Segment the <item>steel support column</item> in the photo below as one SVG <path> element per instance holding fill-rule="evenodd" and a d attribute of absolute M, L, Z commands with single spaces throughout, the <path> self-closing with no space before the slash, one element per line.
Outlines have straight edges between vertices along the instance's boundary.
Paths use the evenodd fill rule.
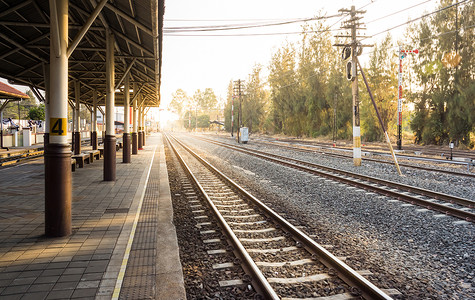
<path fill-rule="evenodd" d="M 127 74 L 124 80 L 124 122 L 123 145 L 123 163 L 131 163 L 131 141 L 129 125 L 130 121 L 130 116 L 129 118 L 130 110 L 130 92 L 129 75 Z"/>
<path fill-rule="evenodd" d="M 67 55 L 68 37 L 68 7 L 69 1 L 65 0 L 50 0 L 51 29 L 50 48 L 50 104 L 48 125 L 49 127 L 49 142 L 45 147 L 45 232 L 46 236 L 57 237 L 70 235 L 72 231 L 71 212 L 72 189 L 71 154 L 68 143 L 67 132 L 68 92 L 68 59 Z"/>
<path fill-rule="evenodd" d="M 138 127 L 139 125 L 138 132 L 138 148 L 139 150 L 143 150 L 143 135 L 142 115 L 143 111 L 141 105 L 138 109 Z"/>
<path fill-rule="evenodd" d="M 146 142 L 145 143 L 146 139 L 146 133 L 145 116 L 145 105 L 143 105 L 142 108 L 142 125 L 143 133 L 142 137 L 143 141 L 142 140 L 142 145 L 145 146 Z"/>
<path fill-rule="evenodd" d="M 49 140 L 49 127 L 50 95 L 50 64 L 48 63 L 43 65 L 45 81 L 45 117 L 44 132 L 43 141 L 45 147 L 48 144 Z"/>
<path fill-rule="evenodd" d="M 104 142 L 104 181 L 115 181 L 116 177 L 116 141 L 114 121 L 115 117 L 114 114 L 115 106 L 114 63 L 114 35 L 109 29 L 106 32 L 106 134 Z"/>
<path fill-rule="evenodd" d="M 75 131 L 73 134 L 74 154 L 77 154 L 76 155 L 81 153 L 81 140 L 80 119 L 80 82 L 76 80 L 74 83 L 75 97 L 75 113 L 74 124 Z"/>
<path fill-rule="evenodd" d="M 133 107 L 133 112 L 132 121 L 133 125 L 132 140 L 132 154 L 134 155 L 138 154 L 138 145 L 137 126 L 138 128 L 137 111 L 138 86 L 135 82 L 133 85 L 134 94 Z"/>
<path fill-rule="evenodd" d="M 97 90 L 93 90 L 93 103 L 92 118 L 91 122 L 92 130 L 91 136 L 92 146 L 93 151 L 98 149 L 97 128 Z"/>

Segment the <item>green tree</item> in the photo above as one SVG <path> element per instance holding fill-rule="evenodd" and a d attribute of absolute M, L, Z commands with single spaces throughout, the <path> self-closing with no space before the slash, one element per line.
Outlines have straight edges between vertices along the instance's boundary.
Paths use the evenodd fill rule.
<path fill-rule="evenodd" d="M 44 121 L 45 119 L 45 108 L 44 104 L 40 104 L 39 106 L 35 107 L 31 107 L 28 113 L 28 118 L 31 120 L 40 120 Z"/>
<path fill-rule="evenodd" d="M 375 46 L 370 57 L 369 69 L 366 71 L 367 77 L 375 102 L 377 106 L 384 125 L 388 130 L 396 125 L 397 115 L 398 82 L 397 78 L 398 70 L 398 66 L 396 62 L 398 61 L 397 53 L 389 50 L 392 44 L 392 40 L 389 33 L 383 41 Z M 361 103 L 361 125 L 363 138 L 367 141 L 380 141 L 384 139 L 384 135 L 380 125 L 372 103 L 363 82 L 361 82 L 360 91 L 365 91 L 360 95 Z"/>
<path fill-rule="evenodd" d="M 170 108 L 176 111 L 179 116 L 181 117 L 183 113 L 186 108 L 186 106 L 189 106 L 189 98 L 186 93 L 186 92 L 181 89 L 177 89 L 177 91 L 176 92 L 172 94 L 172 99 L 169 105 Z"/>
<path fill-rule="evenodd" d="M 415 131 L 416 142 L 439 144 L 445 144 L 452 140 L 472 147 L 474 142 L 470 140 L 470 133 L 474 133 L 475 123 L 473 112 L 475 108 L 474 94 L 475 86 L 475 59 L 473 55 L 475 46 L 473 42 L 475 35 L 474 30 L 467 28 L 475 22 L 474 2 L 470 1 L 461 5 L 457 5 L 425 19 L 410 32 L 413 44 L 417 46 L 420 52 L 417 62 L 413 67 L 422 90 L 414 95 L 415 112 L 411 127 Z M 438 8 L 447 7 L 455 2 L 451 0 L 441 0 Z"/>
<path fill-rule="evenodd" d="M 266 119 L 265 108 L 268 98 L 268 94 L 265 90 L 261 78 L 262 65 L 256 65 L 249 76 L 246 84 L 245 93 L 243 100 L 242 108 L 243 112 L 243 126 L 249 128 L 249 133 L 254 132 L 262 130 L 265 119 Z"/>
<path fill-rule="evenodd" d="M 210 124 L 210 116 L 206 114 L 204 115 L 199 115 L 197 121 L 197 127 L 200 128 L 208 128 Z"/>
<path fill-rule="evenodd" d="M 269 83 L 271 90 L 272 112 L 272 116 L 274 123 L 274 131 L 294 135 L 301 135 L 303 131 L 302 125 L 305 121 L 305 109 L 304 102 L 299 93 L 300 92 L 297 79 L 295 52 L 298 51 L 293 44 L 287 44 L 276 51 L 272 57 L 270 65 Z"/>
<path fill-rule="evenodd" d="M 216 108 L 218 103 L 218 101 L 213 89 L 209 88 L 206 88 L 199 99 L 201 100 L 198 104 L 200 108 L 204 111 L 209 111 Z"/>

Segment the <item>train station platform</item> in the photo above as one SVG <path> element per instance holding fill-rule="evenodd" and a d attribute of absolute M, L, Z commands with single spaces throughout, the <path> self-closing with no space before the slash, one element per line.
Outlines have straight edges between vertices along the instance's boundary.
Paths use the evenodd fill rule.
<path fill-rule="evenodd" d="M 117 152 L 117 180 L 113 182 L 103 182 L 103 162 L 98 161 L 76 170 L 72 175 L 73 185 L 72 214 L 73 234 L 62 238 L 48 238 L 44 236 L 44 171 L 43 158 L 0 170 L 0 299 L 7 299 L 182 299 L 186 298 L 175 230 L 173 223 L 173 212 L 163 145 L 161 133 L 148 137 L 144 150 L 133 156 L 130 164 L 122 164 L 121 150 Z"/>

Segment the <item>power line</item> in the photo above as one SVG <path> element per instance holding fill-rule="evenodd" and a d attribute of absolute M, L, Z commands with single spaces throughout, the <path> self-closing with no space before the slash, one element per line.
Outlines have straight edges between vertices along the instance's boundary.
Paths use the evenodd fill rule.
<path fill-rule="evenodd" d="M 468 29 L 473 28 L 475 28 L 475 24 L 473 25 L 471 25 L 455 30 L 444 32 L 417 40 L 414 41 L 417 42 L 421 42 L 430 39 L 432 39 L 449 34 L 451 34 L 459 31 Z M 380 50 L 387 50 L 396 49 L 400 46 L 398 45 L 390 47 L 388 47 Z M 368 55 L 372 54 L 377 51 L 375 50 L 372 51 L 367 53 L 363 53 L 362 56 L 364 55 Z M 411 45 L 405 44 L 402 45 L 409 46 Z"/>
<path fill-rule="evenodd" d="M 445 10 L 462 3 L 464 3 L 472 0 L 464 0 L 453 4 L 452 4 L 437 10 L 430 13 L 425 14 L 417 18 L 403 23 L 387 29 L 379 32 L 377 33 L 364 38 L 362 40 L 382 34 L 388 32 L 405 25 L 412 23 L 416 21 L 424 18 L 433 14 L 438 13 Z"/>
<path fill-rule="evenodd" d="M 432 0 L 427 0 L 420 3 L 406 8 L 393 13 L 387 15 L 370 21 L 366 22 L 366 24 L 372 23 L 386 18 L 400 13 L 414 8 L 421 5 L 426 3 L 429 2 L 434 1 Z"/>
<path fill-rule="evenodd" d="M 164 29 L 164 33 L 194 32 L 212 31 L 233 30 L 242 29 L 259 28 L 264 27 L 285 25 L 289 24 L 319 20 L 328 19 L 341 16 L 341 13 L 336 15 L 326 16 L 320 17 L 301 19 L 289 21 L 273 23 L 260 24 L 256 24 L 246 25 L 248 24 L 240 25 L 226 25 L 204 26 L 206 27 L 201 26 L 181 27 L 184 29 L 170 29 L 168 30 Z"/>
<path fill-rule="evenodd" d="M 333 31 L 337 31 L 340 29 L 326 29 L 328 30 L 312 31 L 306 31 L 290 32 L 268 33 L 260 33 L 238 34 L 181 34 L 167 33 L 163 34 L 166 36 L 185 37 L 234 37 L 255 36 L 263 36 L 284 35 L 302 34 L 307 33 L 321 33 Z"/>

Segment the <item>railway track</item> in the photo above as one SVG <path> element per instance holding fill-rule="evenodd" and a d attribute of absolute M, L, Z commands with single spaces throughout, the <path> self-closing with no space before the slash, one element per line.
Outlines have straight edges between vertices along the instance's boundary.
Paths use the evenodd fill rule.
<path fill-rule="evenodd" d="M 28 160 L 40 157 L 44 155 L 44 150 L 38 150 L 36 151 L 31 151 L 19 154 L 0 158 L 0 167 L 7 166 L 22 162 Z"/>
<path fill-rule="evenodd" d="M 448 157 L 450 151 L 448 148 L 440 150 L 414 146 L 404 146 L 404 151 L 419 152 L 423 155 L 439 157 Z M 309 144 L 310 145 L 316 146 L 333 147 L 333 143 L 327 142 L 316 142 L 294 139 L 279 139 L 279 141 L 293 143 Z M 468 151 L 453 149 L 453 155 L 473 159 L 475 159 L 475 152 L 468 150 Z M 363 151 L 378 151 L 384 153 L 389 153 L 385 148 L 378 146 L 367 145 L 362 147 Z M 337 146 L 338 148 L 345 149 L 352 149 L 352 146 Z M 408 156 L 410 155 L 404 154 L 397 154 L 403 156 Z"/>
<path fill-rule="evenodd" d="M 207 162 L 191 149 L 175 138 L 167 137 L 167 141 L 200 191 L 228 239 L 246 271 L 252 278 L 252 285 L 261 296 L 266 299 L 318 299 L 318 297 L 336 297 L 330 299 L 353 299 L 358 296 L 367 299 L 392 299 L 386 293 L 375 286 L 356 271 L 352 269 L 313 240 L 296 227 L 291 224 Z M 205 227 L 212 222 L 202 222 L 203 229 L 202 234 L 214 234 L 216 227 Z M 194 212 L 197 220 L 204 219 L 205 210 L 198 206 Z M 246 280 L 235 279 L 226 281 L 240 285 L 245 284 Z M 221 267 L 233 267 L 233 262 L 222 262 Z M 223 253 L 224 249 L 215 249 L 215 253 Z M 220 243 L 220 241 L 211 239 L 206 241 Z"/>
<path fill-rule="evenodd" d="M 316 153 L 320 153 L 324 154 L 328 156 L 336 157 L 348 159 L 352 159 L 352 156 L 343 154 L 333 153 L 326 151 L 322 148 L 317 150 L 313 149 L 302 148 L 301 146 L 291 144 L 287 145 L 280 143 L 274 143 L 269 141 L 259 140 L 258 143 L 261 143 L 280 147 L 294 150 L 302 152 Z M 472 178 L 475 178 L 475 174 L 471 173 L 465 173 L 453 171 L 442 169 L 437 169 L 401 162 L 399 160 L 399 165 L 403 167 L 411 168 L 415 169 L 441 173 Z M 385 160 L 363 157 L 362 160 L 391 165 L 395 165 L 393 161 Z M 340 150 L 337 147 L 336 150 Z M 328 146 L 331 147 L 331 145 Z"/>
<path fill-rule="evenodd" d="M 475 208 L 475 201 L 412 186 L 377 178 L 346 171 L 339 169 L 299 160 L 292 158 L 228 144 L 200 137 L 195 137 L 201 140 L 257 157 L 313 174 L 319 176 L 325 177 L 338 182 L 387 196 L 413 204 L 414 204 L 468 221 L 475 222 L 475 213 L 472 212 L 472 208 Z"/>
<path fill-rule="evenodd" d="M 15 155 L 6 156 L 4 157 L 0 157 L 0 167 L 6 166 L 10 166 L 15 164 L 33 159 L 41 157 L 44 155 L 44 148 L 38 148 L 38 150 L 33 150 Z M 85 139 L 81 141 L 81 145 L 83 146 L 87 146 L 91 143 L 89 139 Z M 100 142 L 103 139 L 99 139 Z"/>

